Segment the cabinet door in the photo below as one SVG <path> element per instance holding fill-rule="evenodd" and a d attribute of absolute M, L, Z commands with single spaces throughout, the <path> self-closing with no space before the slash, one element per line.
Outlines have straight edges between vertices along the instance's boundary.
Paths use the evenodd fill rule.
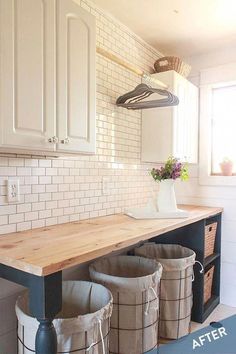
<path fill-rule="evenodd" d="M 169 90 L 175 94 L 179 99 L 179 105 L 172 107 L 158 108 L 143 110 L 142 115 L 142 161 L 147 162 L 163 162 L 167 160 L 169 156 L 173 156 L 190 163 L 197 163 L 198 155 L 198 88 L 186 79 L 174 71 L 168 71 L 152 75 L 156 78 L 167 84 Z"/>
<path fill-rule="evenodd" d="M 1 77 L 0 90 L 1 97 L 0 114 L 1 133 L 0 140 L 1 147 L 5 148 L 22 149 L 26 151 L 31 150 L 44 150 L 54 151 L 54 144 L 50 144 L 47 140 L 55 134 L 55 125 L 54 108 L 55 104 L 54 89 L 54 23 L 54 0 L 0 0 L 1 34 L 0 40 L 1 52 L 1 62 L 0 73 Z"/>
<path fill-rule="evenodd" d="M 147 109 L 142 111 L 142 141 L 141 158 L 143 162 L 161 163 L 167 160 L 169 156 L 173 156 L 173 109 L 168 107 L 163 107 L 161 108 L 157 108 Z"/>
<path fill-rule="evenodd" d="M 174 137 L 173 135 L 174 145 L 173 151 L 174 156 L 178 157 L 182 160 L 191 163 L 197 163 L 198 157 L 198 89 L 191 83 L 185 79 L 181 77 L 180 78 L 176 77 L 175 84 L 175 92 L 179 99 L 179 105 L 174 108 L 173 113 Z"/>
<path fill-rule="evenodd" d="M 95 46 L 95 18 L 71 0 L 61 0 L 57 2 L 58 9 L 57 10 L 57 41 L 58 45 L 57 52 L 57 118 L 59 142 L 58 147 L 58 151 L 72 152 L 95 153 L 95 124 L 96 120 L 95 107 L 95 61 L 96 57 Z"/>

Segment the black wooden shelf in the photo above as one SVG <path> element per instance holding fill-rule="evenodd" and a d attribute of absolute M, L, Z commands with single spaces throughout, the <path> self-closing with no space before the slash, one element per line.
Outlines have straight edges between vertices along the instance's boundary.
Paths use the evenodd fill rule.
<path fill-rule="evenodd" d="M 204 267 L 206 267 L 220 257 L 220 253 L 213 253 L 213 254 L 205 258 L 204 263 Z"/>
<path fill-rule="evenodd" d="M 196 253 L 196 260 L 203 264 L 204 269 L 204 273 L 209 269 L 212 264 L 215 266 L 212 289 L 212 298 L 204 305 L 204 274 L 200 272 L 200 267 L 197 263 L 194 268 L 195 280 L 193 283 L 193 299 L 192 320 L 196 322 L 203 323 L 206 319 L 220 302 L 220 276 L 221 242 L 221 213 L 209 218 L 198 221 L 194 223 L 153 238 L 150 240 L 157 243 L 170 244 L 178 244 L 191 249 Z M 205 226 L 213 222 L 217 222 L 217 227 L 215 244 L 214 253 L 208 257 L 204 258 L 205 242 Z"/>

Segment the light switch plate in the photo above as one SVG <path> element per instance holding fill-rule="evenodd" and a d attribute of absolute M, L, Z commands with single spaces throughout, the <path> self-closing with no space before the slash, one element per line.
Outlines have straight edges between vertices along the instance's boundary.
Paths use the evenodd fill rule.
<path fill-rule="evenodd" d="M 19 179 L 9 179 L 7 182 L 7 198 L 9 203 L 15 203 L 20 201 L 20 188 Z"/>

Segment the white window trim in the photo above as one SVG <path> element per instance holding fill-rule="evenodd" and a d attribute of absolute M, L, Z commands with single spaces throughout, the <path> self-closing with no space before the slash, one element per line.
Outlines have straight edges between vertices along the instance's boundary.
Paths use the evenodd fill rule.
<path fill-rule="evenodd" d="M 230 64 L 208 69 L 201 72 L 200 83 L 200 133 L 199 156 L 199 182 L 201 185 L 228 186 L 236 186 L 236 176 L 219 176 L 211 175 L 211 155 L 212 137 L 211 135 L 212 131 L 211 127 L 212 121 L 212 89 L 224 86 L 236 85 L 236 63 L 230 63 Z"/>

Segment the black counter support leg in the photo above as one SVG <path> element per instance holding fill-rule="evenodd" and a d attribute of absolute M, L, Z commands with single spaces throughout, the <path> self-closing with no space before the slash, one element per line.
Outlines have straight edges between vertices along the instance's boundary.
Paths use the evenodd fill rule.
<path fill-rule="evenodd" d="M 52 320 L 39 320 L 40 324 L 37 332 L 35 345 L 37 354 L 56 354 L 57 352 L 57 341 L 56 332 L 52 322 Z"/>
<path fill-rule="evenodd" d="M 62 279 L 61 272 L 44 277 L 38 277 L 31 283 L 30 290 L 30 310 L 34 317 L 36 317 L 39 322 L 39 326 L 36 337 L 35 346 L 36 354 L 57 354 L 57 341 L 56 332 L 52 322 L 57 313 L 60 312 L 62 305 Z"/>

